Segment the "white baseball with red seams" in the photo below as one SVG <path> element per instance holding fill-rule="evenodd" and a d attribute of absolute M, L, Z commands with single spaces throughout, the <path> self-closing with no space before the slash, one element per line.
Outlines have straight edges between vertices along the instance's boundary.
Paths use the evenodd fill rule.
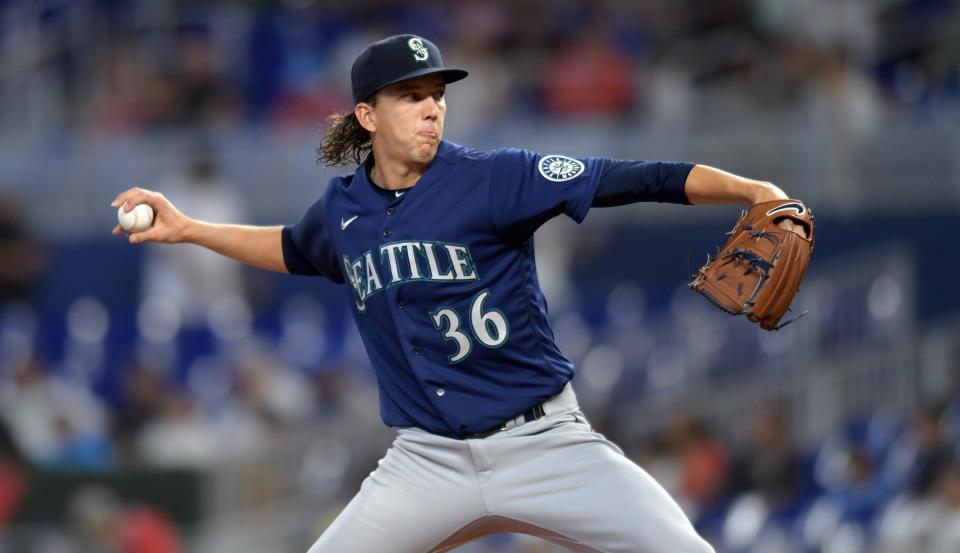
<path fill-rule="evenodd" d="M 118 210 L 118 222 L 122 229 L 129 232 L 138 232 L 146 230 L 150 228 L 152 224 L 154 216 L 153 208 L 146 204 L 139 204 L 129 211 L 125 211 L 125 207 L 121 206 Z"/>

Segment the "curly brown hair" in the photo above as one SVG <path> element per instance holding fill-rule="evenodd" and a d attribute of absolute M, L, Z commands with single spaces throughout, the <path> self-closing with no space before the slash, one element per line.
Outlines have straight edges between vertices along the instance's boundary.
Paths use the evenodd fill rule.
<path fill-rule="evenodd" d="M 334 113 L 328 117 L 330 127 L 317 150 L 318 158 L 317 162 L 328 167 L 352 164 L 360 165 L 365 154 L 372 149 L 370 133 L 359 124 L 354 111 Z M 375 106 L 376 99 L 375 95 L 364 102 Z"/>

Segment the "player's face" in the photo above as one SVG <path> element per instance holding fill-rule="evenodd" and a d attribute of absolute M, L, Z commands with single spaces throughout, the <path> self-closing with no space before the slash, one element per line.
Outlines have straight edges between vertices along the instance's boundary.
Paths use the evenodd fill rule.
<path fill-rule="evenodd" d="M 429 163 L 435 155 L 442 136 L 446 109 L 445 98 L 445 82 L 440 75 L 429 75 L 411 79 L 384 88 L 378 93 L 376 104 L 372 108 L 371 116 L 374 126 L 373 134 L 374 148 L 380 155 L 385 154 L 393 159 L 418 163 Z"/>

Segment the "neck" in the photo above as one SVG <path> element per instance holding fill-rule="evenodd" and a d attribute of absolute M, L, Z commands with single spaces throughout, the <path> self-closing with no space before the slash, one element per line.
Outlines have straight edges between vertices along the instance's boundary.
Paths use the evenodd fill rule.
<path fill-rule="evenodd" d="M 428 163 L 420 163 L 405 161 L 390 160 L 387 155 L 379 156 L 374 150 L 374 165 L 370 173 L 371 180 L 379 187 L 389 190 L 408 188 L 414 186 L 427 168 Z"/>

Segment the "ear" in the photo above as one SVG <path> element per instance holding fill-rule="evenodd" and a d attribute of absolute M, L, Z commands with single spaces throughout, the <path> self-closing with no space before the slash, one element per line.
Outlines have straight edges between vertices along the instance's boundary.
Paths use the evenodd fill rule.
<path fill-rule="evenodd" d="M 354 113 L 360 125 L 369 132 L 376 132 L 375 115 L 373 106 L 364 102 L 356 104 Z"/>

